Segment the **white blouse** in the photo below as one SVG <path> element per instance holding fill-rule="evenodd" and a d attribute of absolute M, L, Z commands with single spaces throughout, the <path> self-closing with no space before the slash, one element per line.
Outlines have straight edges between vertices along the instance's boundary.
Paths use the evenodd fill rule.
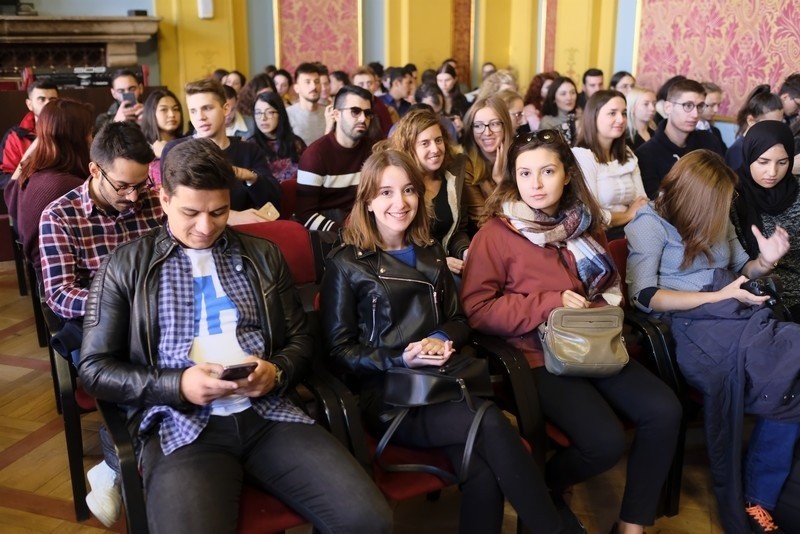
<path fill-rule="evenodd" d="M 627 163 L 621 164 L 616 160 L 606 163 L 599 163 L 590 149 L 578 147 L 573 147 L 572 151 L 583 173 L 587 185 L 600 205 L 603 211 L 605 226 L 610 223 L 612 212 L 625 212 L 636 197 L 646 197 L 637 160 L 632 151 L 628 148 L 629 157 Z"/>

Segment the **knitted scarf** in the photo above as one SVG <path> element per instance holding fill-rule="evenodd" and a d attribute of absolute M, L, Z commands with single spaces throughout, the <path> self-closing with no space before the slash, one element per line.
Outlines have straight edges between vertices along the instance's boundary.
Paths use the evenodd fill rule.
<path fill-rule="evenodd" d="M 534 210 L 522 201 L 503 203 L 503 214 L 516 229 L 533 244 L 543 247 L 548 244 L 565 245 L 575 258 L 579 277 L 586 291 L 586 297 L 590 302 L 600 295 L 610 305 L 620 305 L 622 298 L 620 277 L 611 257 L 593 237 L 586 231 L 591 225 L 591 215 L 582 204 L 561 212 L 553 218 L 538 210 Z"/>

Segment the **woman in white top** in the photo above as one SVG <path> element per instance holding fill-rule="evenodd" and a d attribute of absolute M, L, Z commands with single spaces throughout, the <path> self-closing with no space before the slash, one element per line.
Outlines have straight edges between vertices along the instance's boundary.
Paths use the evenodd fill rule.
<path fill-rule="evenodd" d="M 643 186 L 637 158 L 627 146 L 625 140 L 627 121 L 627 106 L 625 98 L 620 92 L 613 90 L 602 90 L 595 93 L 587 102 L 582 119 L 583 123 L 582 131 L 577 144 L 572 150 L 580 166 L 587 184 L 602 208 L 608 239 L 623 237 L 623 228 L 634 216 L 638 210 L 648 202 Z"/>

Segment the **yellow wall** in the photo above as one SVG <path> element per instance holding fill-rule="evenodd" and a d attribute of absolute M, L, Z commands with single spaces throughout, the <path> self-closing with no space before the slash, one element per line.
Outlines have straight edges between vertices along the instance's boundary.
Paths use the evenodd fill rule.
<path fill-rule="evenodd" d="M 163 17 L 159 27 L 159 60 L 161 75 L 161 83 L 169 87 L 179 95 L 186 82 L 205 77 L 217 68 L 237 69 L 247 73 L 249 61 L 246 15 L 246 0 L 236 0 L 214 1 L 214 19 L 199 19 L 197 15 L 197 0 L 154 0 L 155 16 Z"/>
<path fill-rule="evenodd" d="M 437 68 L 442 60 L 452 55 L 453 8 L 451 0 L 386 0 L 386 65 L 400 66 L 413 62 L 420 71 L 430 68 Z"/>
<path fill-rule="evenodd" d="M 614 58 L 614 44 L 616 32 L 616 22 L 617 0 L 596 0 L 590 3 L 583 0 L 559 0 L 556 26 L 555 53 L 555 69 L 563 75 L 572 76 L 581 91 L 581 77 L 584 71 L 591 67 L 598 67 L 606 73 L 606 83 L 613 72 Z"/>
<path fill-rule="evenodd" d="M 475 21 L 477 36 L 474 64 L 480 65 L 485 62 L 491 61 L 499 68 L 506 68 L 511 64 L 510 51 L 510 29 L 512 18 L 512 6 L 513 0 L 474 0 L 478 5 L 479 19 Z"/>
<path fill-rule="evenodd" d="M 513 16 L 510 22 L 509 56 L 518 76 L 519 91 L 524 95 L 531 78 L 537 73 L 538 42 L 539 42 L 537 33 L 539 4 L 538 0 L 512 0 L 511 9 Z"/>

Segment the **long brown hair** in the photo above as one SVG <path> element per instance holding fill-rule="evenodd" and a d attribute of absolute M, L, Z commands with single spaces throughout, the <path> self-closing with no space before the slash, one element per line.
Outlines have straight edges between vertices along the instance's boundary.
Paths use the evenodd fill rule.
<path fill-rule="evenodd" d="M 586 184 L 583 174 L 569 146 L 558 130 L 540 130 L 540 131 L 517 136 L 509 148 L 507 169 L 501 182 L 487 200 L 479 224 L 482 225 L 491 217 L 502 215 L 504 202 L 522 201 L 516 179 L 516 161 L 522 153 L 541 148 L 556 154 L 563 166 L 567 180 L 558 207 L 560 211 L 583 204 L 590 213 L 592 221 L 589 231 L 594 233 L 602 231 L 603 215 L 600 207 Z"/>
<path fill-rule="evenodd" d="M 586 104 L 582 119 L 583 123 L 582 133 L 576 146 L 589 149 L 599 163 L 608 163 L 615 160 L 622 164 L 626 163 L 633 155 L 626 145 L 624 130 L 621 136 L 613 140 L 610 147 L 609 154 L 606 154 L 600 144 L 597 126 L 597 119 L 603 107 L 614 98 L 621 98 L 625 104 L 624 110 L 627 116 L 627 105 L 625 95 L 615 90 L 599 90 L 590 97 Z"/>
<path fill-rule="evenodd" d="M 490 179 L 492 166 L 477 144 L 473 130 L 473 125 L 477 112 L 484 108 L 491 108 L 503 124 L 504 139 L 503 143 L 506 148 L 514 138 L 514 130 L 507 106 L 503 100 L 496 96 L 476 100 L 469 110 L 464 121 L 464 151 L 473 166 L 473 183 L 468 185 L 475 185 L 486 179 Z"/>
<path fill-rule="evenodd" d="M 31 155 L 22 162 L 19 178 L 19 186 L 24 187 L 29 177 L 37 171 L 51 169 L 84 177 L 88 174 L 90 136 L 93 130 L 93 120 L 90 105 L 72 99 L 62 98 L 50 102 L 44 106 L 36 122 L 37 145 Z"/>
<path fill-rule="evenodd" d="M 387 147 L 403 152 L 413 158 L 421 174 L 426 174 L 416 156 L 416 149 L 417 137 L 428 128 L 435 126 L 440 128 L 444 142 L 444 156 L 442 165 L 434 175 L 434 179 L 442 179 L 445 171 L 451 164 L 453 160 L 453 150 L 448 141 L 448 137 L 437 115 L 426 109 L 416 109 L 408 112 L 397 124 L 392 136 L 385 141 Z"/>
<path fill-rule="evenodd" d="M 541 91 L 544 85 L 545 81 L 552 81 L 561 75 L 556 71 L 551 72 L 544 72 L 536 74 L 531 80 L 523 100 L 525 105 L 531 105 L 541 112 L 544 97 L 541 96 Z"/>
<path fill-rule="evenodd" d="M 700 253 L 705 254 L 710 259 L 712 246 L 724 238 L 729 222 L 729 214 L 734 190 L 738 182 L 737 175 L 728 167 L 720 156 L 711 151 L 703 149 L 691 152 L 677 161 L 661 183 L 660 195 L 655 202 L 655 210 L 676 228 L 682 239 L 685 251 L 681 269 L 688 267 Z"/>
<path fill-rule="evenodd" d="M 368 203 L 378 196 L 384 171 L 389 167 L 398 167 L 407 174 L 418 198 L 418 206 L 416 214 L 406 231 L 406 242 L 422 247 L 430 244 L 430 214 L 424 198 L 425 187 L 422 175 L 414 161 L 406 154 L 397 150 L 379 148 L 364 162 L 354 205 L 344 230 L 342 239 L 345 244 L 352 245 L 362 250 L 374 250 L 385 247 L 373 215 L 368 209 Z"/>

